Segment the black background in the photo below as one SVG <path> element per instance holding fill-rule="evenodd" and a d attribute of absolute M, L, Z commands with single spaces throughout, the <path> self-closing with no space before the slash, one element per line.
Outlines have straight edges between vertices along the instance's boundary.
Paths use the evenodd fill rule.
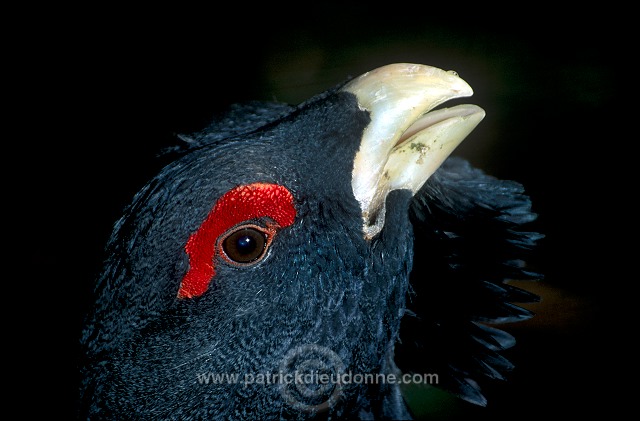
<path fill-rule="evenodd" d="M 485 410 L 450 401 L 441 411 L 424 409 L 435 419 L 470 416 L 538 418 L 550 415 L 579 417 L 600 410 L 614 411 L 622 401 L 613 375 L 628 368 L 626 362 L 610 353 L 621 338 L 606 321 L 609 300 L 621 280 L 610 269 L 602 273 L 606 254 L 617 247 L 602 235 L 611 231 L 626 232 L 624 217 L 610 217 L 627 204 L 611 189 L 624 176 L 609 166 L 622 141 L 620 83 L 633 77 L 625 72 L 628 50 L 620 47 L 621 24 L 604 14 L 573 11 L 560 15 L 551 8 L 502 13 L 500 18 L 486 18 L 487 10 L 471 11 L 459 5 L 445 11 L 386 5 L 396 10 L 375 10 L 374 6 L 308 7 L 306 12 L 242 5 L 222 11 L 116 8 L 39 11 L 37 19 L 8 38 L 18 59 L 6 61 L 15 74 L 6 80 L 16 94 L 13 110 L 22 111 L 12 143 L 26 148 L 13 156 L 18 160 L 17 209 L 23 218 L 19 226 L 18 254 L 28 259 L 18 267 L 21 281 L 13 284 L 20 302 L 35 293 L 43 299 L 29 306 L 29 338 L 17 351 L 28 355 L 36 374 L 46 371 L 47 381 L 29 379 L 19 389 L 21 398 L 52 398 L 43 410 L 71 416 L 76 386 L 74 358 L 82 318 L 112 225 L 133 195 L 164 163 L 157 152 L 176 142 L 175 135 L 200 130 L 215 112 L 241 100 L 275 100 L 296 104 L 350 77 L 392 62 L 416 62 L 456 70 L 476 91 L 469 101 L 486 109 L 487 117 L 456 152 L 495 176 L 521 181 L 531 196 L 539 219 L 536 225 L 546 236 L 536 263 L 547 278 L 527 288 L 542 295 L 543 302 L 529 307 L 539 316 L 507 329 L 518 336 L 518 346 L 509 354 L 518 366 L 511 381 L 488 391 L 490 402 Z"/>

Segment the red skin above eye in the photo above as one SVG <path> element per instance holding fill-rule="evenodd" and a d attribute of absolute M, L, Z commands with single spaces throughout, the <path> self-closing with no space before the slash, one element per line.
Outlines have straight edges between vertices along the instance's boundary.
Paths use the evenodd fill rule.
<path fill-rule="evenodd" d="M 275 184 L 256 183 L 236 187 L 219 198 L 206 218 L 197 231 L 191 235 L 185 246 L 185 250 L 189 257 L 189 269 L 182 280 L 178 293 L 178 298 L 190 298 L 202 295 L 207 290 L 212 279 L 215 275 L 215 264 L 216 244 L 219 237 L 231 228 L 245 221 L 267 217 L 275 222 L 275 228 L 285 227 L 293 224 L 296 214 L 293 196 L 285 187 Z"/>

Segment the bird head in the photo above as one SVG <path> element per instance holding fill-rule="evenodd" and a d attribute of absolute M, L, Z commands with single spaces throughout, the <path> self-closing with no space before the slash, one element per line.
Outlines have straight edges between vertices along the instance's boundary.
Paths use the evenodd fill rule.
<path fill-rule="evenodd" d="M 135 413 L 151 417 L 188 419 L 211 416 L 239 418 L 312 416 L 328 412 L 338 415 L 376 413 L 390 398 L 393 389 L 385 384 L 336 382 L 299 385 L 295 374 L 395 373 L 394 350 L 405 309 L 414 254 L 414 228 L 409 216 L 416 196 L 449 155 L 484 117 L 484 110 L 471 104 L 433 110 L 450 99 L 472 95 L 472 88 L 454 72 L 416 64 L 390 64 L 354 78 L 295 107 L 279 104 L 253 104 L 237 107 L 201 132 L 183 137 L 188 146 L 141 189 L 116 225 L 108 246 L 105 267 L 97 283 L 95 306 L 84 329 L 83 410 L 89 414 L 117 415 Z"/>

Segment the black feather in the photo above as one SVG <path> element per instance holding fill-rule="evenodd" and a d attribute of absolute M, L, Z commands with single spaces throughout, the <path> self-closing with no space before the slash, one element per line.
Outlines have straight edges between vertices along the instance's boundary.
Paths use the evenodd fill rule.
<path fill-rule="evenodd" d="M 476 404 L 485 405 L 486 400 L 481 391 L 481 384 L 488 379 L 503 379 L 513 367 L 500 353 L 514 345 L 515 339 L 506 332 L 484 325 L 519 321 L 532 317 L 533 313 L 512 303 L 538 302 L 539 296 L 508 284 L 508 280 L 539 279 L 541 275 L 527 269 L 525 262 L 542 235 L 526 229 L 537 218 L 522 185 L 512 181 L 498 180 L 473 167 L 463 159 L 450 157 L 414 198 L 410 212 L 415 234 L 414 246 L 415 252 L 408 306 L 410 314 L 403 318 L 399 343 L 395 350 L 401 371 L 438 374 L 440 387 Z"/>

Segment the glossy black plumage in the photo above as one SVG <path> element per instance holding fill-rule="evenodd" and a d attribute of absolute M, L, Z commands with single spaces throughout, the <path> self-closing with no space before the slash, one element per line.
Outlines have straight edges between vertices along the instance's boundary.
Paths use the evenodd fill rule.
<path fill-rule="evenodd" d="M 499 354 L 514 345 L 515 339 L 507 333 L 490 325 L 519 321 L 532 317 L 533 313 L 514 304 L 539 301 L 537 296 L 507 283 L 508 280 L 540 279 L 542 275 L 528 270 L 525 263 L 542 235 L 526 230 L 536 218 L 522 186 L 515 182 L 496 179 L 473 167 L 465 160 L 453 157 L 448 159 L 427 183 L 413 201 L 410 213 L 415 236 L 414 245 L 416 256 L 425 256 L 414 261 L 408 305 L 409 315 L 403 318 L 400 344 L 395 348 L 398 361 L 410 361 L 399 365 L 401 369 L 418 372 L 450 373 L 438 385 L 471 402 L 484 405 L 486 401 L 478 385 L 488 379 L 502 379 L 512 368 L 511 363 Z"/>
<path fill-rule="evenodd" d="M 511 366 L 498 352 L 514 344 L 511 337 L 475 322 L 515 321 L 531 315 L 507 302 L 533 301 L 536 297 L 502 282 L 506 280 L 537 277 L 523 268 L 522 261 L 539 236 L 523 227 L 534 219 L 528 199 L 518 184 L 494 179 L 451 157 L 414 198 L 407 190 L 392 191 L 387 198 L 385 229 L 370 242 L 362 238 L 360 209 L 351 189 L 353 159 L 370 115 L 358 107 L 353 95 L 335 89 L 296 107 L 279 104 L 250 104 L 235 107 L 202 132 L 180 137 L 185 143 L 172 152 L 177 158 L 143 188 L 117 224 L 107 250 L 105 268 L 96 287 L 96 307 L 88 317 L 82 340 L 84 352 L 81 418 L 100 419 L 135 413 L 142 419 L 259 418 L 355 417 L 400 418 L 411 416 L 394 385 L 343 384 L 339 399 L 323 412 L 301 410 L 283 397 L 281 388 L 259 385 L 200 384 L 198 375 L 209 372 L 250 374 L 278 371 L 286 354 L 300 345 L 312 344 L 332 351 L 354 373 L 395 373 L 394 346 L 403 372 L 438 372 L 443 387 L 474 403 L 485 403 L 476 382 L 487 378 L 500 378 Z M 248 270 L 220 264 L 212 285 L 201 298 L 176 300 L 177 285 L 189 265 L 183 247 L 218 197 L 236 185 L 263 181 L 286 186 L 296 199 L 297 222 L 279 232 L 264 262 Z"/>

